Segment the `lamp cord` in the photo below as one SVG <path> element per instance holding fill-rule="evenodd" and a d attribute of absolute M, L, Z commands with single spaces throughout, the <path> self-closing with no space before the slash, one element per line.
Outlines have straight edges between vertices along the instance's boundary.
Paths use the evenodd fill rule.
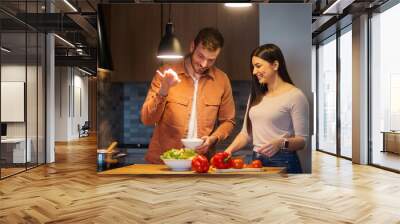
<path fill-rule="evenodd" d="M 163 4 L 161 4 L 161 22 L 160 26 L 161 30 L 161 39 L 163 36 Z"/>
<path fill-rule="evenodd" d="M 171 20 L 171 4 L 169 4 L 169 21 L 168 21 L 170 24 Z"/>

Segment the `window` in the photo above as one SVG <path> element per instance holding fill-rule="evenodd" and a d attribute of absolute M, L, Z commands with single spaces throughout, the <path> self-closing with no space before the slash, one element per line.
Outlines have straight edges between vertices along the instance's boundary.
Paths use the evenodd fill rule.
<path fill-rule="evenodd" d="M 336 37 L 335 35 L 319 45 L 318 50 L 318 60 L 317 58 L 318 68 L 317 88 L 318 94 L 318 136 L 317 143 L 318 141 L 317 149 L 336 154 L 336 135 L 336 97 L 337 93 L 336 88 L 337 77 L 336 70 Z"/>
<path fill-rule="evenodd" d="M 400 3 L 387 10 L 378 14 L 374 14 L 371 20 L 371 80 L 370 115 L 371 127 L 372 152 L 371 156 L 373 164 L 382 166 L 393 169 L 400 170 L 400 101 L 397 99 L 400 94 L 400 66 L 398 54 L 400 51 L 400 44 L 398 41 L 400 38 L 400 31 L 397 24 L 400 19 Z"/>
<path fill-rule="evenodd" d="M 351 26 L 349 26 L 343 30 L 340 39 L 340 155 L 345 157 L 352 158 L 352 37 Z"/>
<path fill-rule="evenodd" d="M 2 137 L 0 147 L 0 178 L 4 178 L 37 166 L 41 164 L 45 163 L 45 61 L 46 57 L 45 46 L 46 41 L 45 34 L 34 28 L 29 27 L 18 21 L 13 17 L 0 11 L 0 17 L 4 20 L 9 22 L 7 26 L 0 27 L 0 39 L 1 53 L 0 62 L 0 86 L 2 102 L 0 106 L 1 113 Z M 20 1 L 18 5 L 21 17 L 23 13 L 38 13 L 42 10 L 41 6 L 46 2 L 42 1 L 24 2 Z M 0 7 L 12 9 L 15 3 L 8 1 L 0 1 Z"/>

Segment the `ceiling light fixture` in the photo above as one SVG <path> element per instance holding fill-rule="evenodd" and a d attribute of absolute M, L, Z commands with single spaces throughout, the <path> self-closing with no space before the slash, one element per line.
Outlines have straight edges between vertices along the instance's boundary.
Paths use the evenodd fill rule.
<path fill-rule="evenodd" d="M 63 42 L 69 46 L 73 48 L 76 48 L 76 46 L 70 42 L 60 36 L 56 34 L 53 35 Z"/>
<path fill-rule="evenodd" d="M 324 10 L 322 14 L 326 15 L 327 14 L 339 14 L 343 13 L 343 9 L 345 8 L 353 2 L 355 1 L 353 0 L 337 0 L 331 4 L 328 8 Z"/>
<path fill-rule="evenodd" d="M 183 57 L 182 49 L 180 43 L 178 39 L 173 33 L 173 24 L 171 21 L 171 4 L 169 4 L 169 20 L 165 28 L 165 34 L 162 38 L 159 44 L 157 56 L 157 58 L 162 59 L 169 59 L 173 60 L 178 59 L 182 59 Z"/>
<path fill-rule="evenodd" d="M 226 8 L 227 7 L 236 8 L 240 8 L 251 7 L 252 5 L 252 3 L 225 3 Z"/>
<path fill-rule="evenodd" d="M 79 71 L 80 71 L 88 75 L 92 76 L 93 74 L 79 67 L 77 67 Z"/>
<path fill-rule="evenodd" d="M 98 6 L 97 15 L 97 34 L 98 38 L 97 39 L 98 43 L 97 52 L 97 62 L 98 62 L 97 66 L 97 70 L 104 73 L 108 73 L 112 71 L 113 69 L 112 57 L 108 43 L 106 24 L 104 19 L 103 4 L 99 4 Z"/>
<path fill-rule="evenodd" d="M 174 54 L 170 54 L 168 55 L 158 55 L 157 58 L 162 59 L 180 59 L 184 57 L 182 55 Z"/>
<path fill-rule="evenodd" d="M 78 12 L 78 11 L 68 0 L 64 0 L 64 3 L 68 5 L 74 12 Z"/>
<path fill-rule="evenodd" d="M 10 53 L 12 51 L 4 47 L 1 47 L 1 51 L 3 51 L 7 53 Z"/>

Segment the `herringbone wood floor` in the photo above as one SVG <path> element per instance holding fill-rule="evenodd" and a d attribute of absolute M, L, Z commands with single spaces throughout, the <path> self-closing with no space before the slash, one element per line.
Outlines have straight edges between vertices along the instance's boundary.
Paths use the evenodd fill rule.
<path fill-rule="evenodd" d="M 255 177 L 226 177 L 222 178 L 198 177 L 100 177 L 96 175 L 95 153 L 95 138 L 86 138 L 80 141 L 57 145 L 57 163 L 40 167 L 7 179 L 0 181 L 0 223 L 172 223 L 338 223 L 400 223 L 400 175 L 367 166 L 352 165 L 350 161 L 340 159 L 318 152 L 313 153 L 313 174 L 305 175 Z"/>

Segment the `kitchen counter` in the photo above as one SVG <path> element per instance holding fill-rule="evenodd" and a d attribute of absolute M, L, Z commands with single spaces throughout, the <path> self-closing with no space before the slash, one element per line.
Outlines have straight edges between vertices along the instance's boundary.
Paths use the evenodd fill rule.
<path fill-rule="evenodd" d="M 211 176 L 220 175 L 260 175 L 281 174 L 285 174 L 285 168 L 281 167 L 263 167 L 263 171 L 257 172 L 236 172 L 222 173 L 218 173 L 211 171 L 207 173 L 202 173 L 200 174 L 193 171 L 173 171 L 169 169 L 166 165 L 146 164 L 137 164 L 113 169 L 97 173 L 100 175 L 159 175 L 207 175 Z"/>

